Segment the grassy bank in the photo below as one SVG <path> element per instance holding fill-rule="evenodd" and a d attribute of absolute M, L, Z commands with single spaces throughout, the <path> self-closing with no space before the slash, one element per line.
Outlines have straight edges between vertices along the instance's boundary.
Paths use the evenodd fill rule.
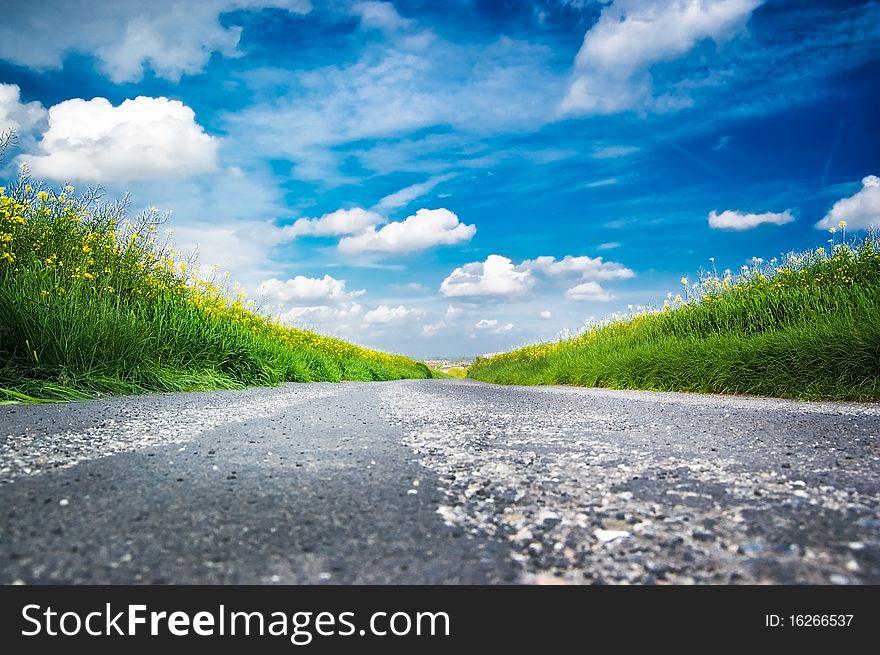
<path fill-rule="evenodd" d="M 204 280 L 190 274 L 193 265 L 178 261 L 158 233 L 159 216 L 147 213 L 132 223 L 125 221 L 126 202 L 106 203 L 94 194 L 74 198 L 71 187 L 56 193 L 24 178 L 0 191 L 0 399 L 71 398 L 102 393 L 234 388 L 294 381 L 384 380 L 408 377 L 431 377 L 427 366 L 407 358 L 369 350 L 335 339 L 285 326 L 260 314 L 249 300 L 216 280 Z"/>
<path fill-rule="evenodd" d="M 489 358 L 479 358 L 469 369 L 470 378 L 504 384 L 564 384 L 594 387 L 741 394 L 807 399 L 880 400 L 880 244 L 873 234 L 857 242 L 847 242 L 844 235 L 837 236 L 831 246 L 746 268 L 736 275 L 709 273 L 692 285 L 685 279 L 685 297 L 672 298 L 661 308 L 598 325 L 569 340 L 526 347 Z"/>

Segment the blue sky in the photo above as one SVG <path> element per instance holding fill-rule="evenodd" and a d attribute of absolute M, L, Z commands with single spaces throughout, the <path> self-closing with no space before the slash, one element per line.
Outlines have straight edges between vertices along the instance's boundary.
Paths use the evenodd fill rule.
<path fill-rule="evenodd" d="M 5 7 L 0 33 L 0 127 L 15 127 L 20 143 L 4 164 L 7 179 L 21 163 L 52 184 L 104 185 L 112 195 L 131 191 L 134 209 L 174 210 L 168 224 L 181 254 L 197 248 L 203 265 L 219 264 L 287 321 L 364 344 L 416 356 L 473 355 L 549 338 L 632 305 L 657 304 L 712 257 L 721 269 L 826 242 L 824 228 L 846 219 L 851 233 L 880 222 L 880 4 L 873 2 L 767 0 L 620 0 L 321 2 L 315 0 L 91 1 L 87 11 L 62 0 L 37 0 Z"/>

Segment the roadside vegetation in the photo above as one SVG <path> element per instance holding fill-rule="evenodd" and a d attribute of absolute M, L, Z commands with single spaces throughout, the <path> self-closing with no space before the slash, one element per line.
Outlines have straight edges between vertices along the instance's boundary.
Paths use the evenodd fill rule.
<path fill-rule="evenodd" d="M 669 297 L 661 308 L 647 308 L 588 327 L 572 339 L 526 347 L 488 358 L 478 358 L 467 373 L 474 379 L 503 384 L 562 384 L 594 387 L 757 395 L 801 399 L 880 400 L 880 242 L 873 232 L 858 240 L 847 239 L 844 222 L 840 231 L 833 231 L 827 246 L 765 262 L 758 260 L 736 272 L 704 271 L 694 283 L 683 277 L 682 295 Z"/>
<path fill-rule="evenodd" d="M 127 201 L 105 202 L 96 190 L 77 196 L 71 186 L 55 191 L 31 180 L 24 170 L 17 182 L 0 189 L 0 400 L 71 399 L 106 393 L 238 388 L 249 385 L 271 385 L 287 381 L 381 380 L 432 377 L 428 367 L 411 359 L 369 350 L 339 340 L 283 325 L 259 312 L 241 291 L 230 287 L 218 273 L 203 280 L 194 262 L 180 261 L 157 230 L 163 220 L 152 210 L 130 223 L 126 218 Z"/>
<path fill-rule="evenodd" d="M 467 377 L 468 369 L 465 367 L 456 366 L 446 369 L 446 375 L 451 378 L 463 379 Z"/>

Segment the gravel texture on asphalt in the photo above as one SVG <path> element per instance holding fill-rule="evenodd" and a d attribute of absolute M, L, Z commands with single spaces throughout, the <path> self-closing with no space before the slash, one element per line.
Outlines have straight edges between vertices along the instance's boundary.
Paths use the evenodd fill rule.
<path fill-rule="evenodd" d="M 698 395 L 561 388 L 501 387 L 459 380 L 416 380 L 395 382 L 299 385 L 231 392 L 149 395 L 61 405 L 0 406 L 0 582 L 49 583 L 685 583 L 880 583 L 880 405 L 813 403 Z"/>
<path fill-rule="evenodd" d="M 800 403 L 781 400 L 589 389 L 504 387 L 444 381 L 431 385 L 404 383 L 380 391 L 387 418 L 407 432 L 406 442 L 442 481 L 445 500 L 437 510 L 447 523 L 474 534 L 506 539 L 523 581 L 537 583 L 879 583 L 880 574 L 880 406 L 836 403 Z"/>

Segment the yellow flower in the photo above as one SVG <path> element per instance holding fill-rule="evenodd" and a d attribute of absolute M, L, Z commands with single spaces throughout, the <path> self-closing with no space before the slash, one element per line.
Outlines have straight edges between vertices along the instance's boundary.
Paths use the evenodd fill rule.
<path fill-rule="evenodd" d="M 847 225 L 847 222 L 842 220 L 838 223 L 838 225 L 840 228 L 841 229 L 845 229 Z"/>
<path fill-rule="evenodd" d="M 688 284 L 688 280 L 686 276 L 681 278 L 681 284 L 686 285 Z"/>

